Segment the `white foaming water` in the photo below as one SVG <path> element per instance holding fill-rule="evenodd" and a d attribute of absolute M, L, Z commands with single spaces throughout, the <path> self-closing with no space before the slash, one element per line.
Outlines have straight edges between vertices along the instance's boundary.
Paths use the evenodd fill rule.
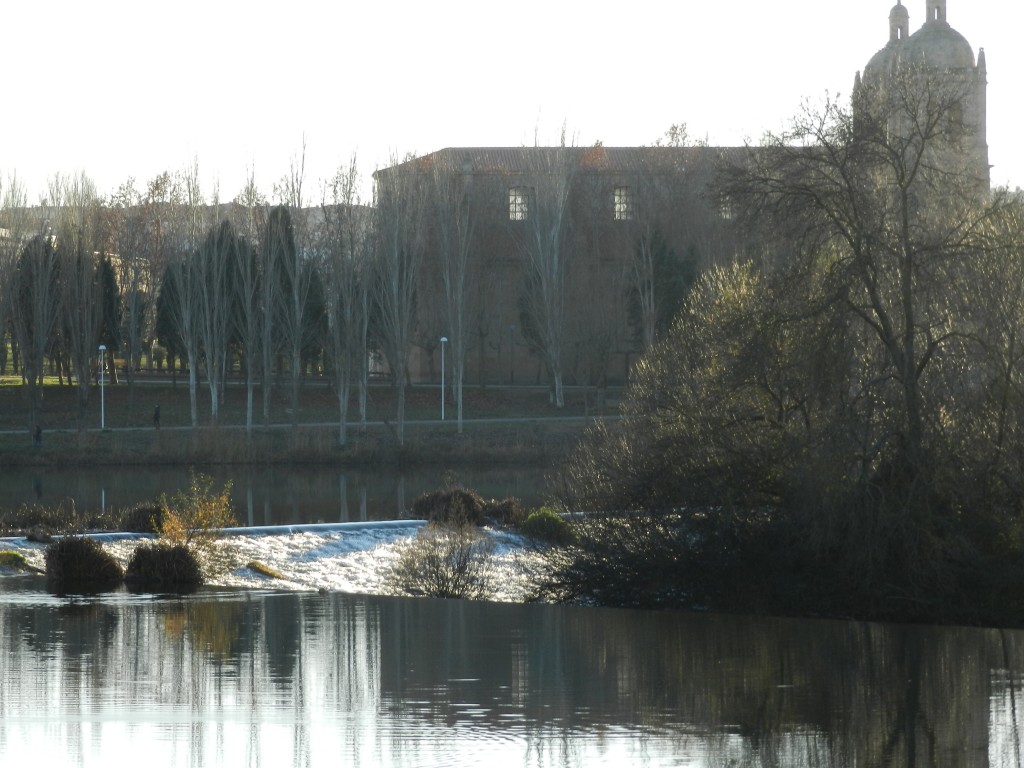
<path fill-rule="evenodd" d="M 305 591 L 322 590 L 361 594 L 397 594 L 388 581 L 394 563 L 424 525 L 423 521 L 390 521 L 382 522 L 254 527 L 225 529 L 218 542 L 230 567 L 209 577 L 208 584 L 214 586 Z M 495 544 L 490 560 L 494 601 L 520 602 L 527 598 L 531 584 L 543 569 L 543 559 L 519 535 L 488 528 L 483 531 Z M 154 537 L 143 534 L 93 534 L 125 567 L 138 544 Z M 45 546 L 19 537 L 0 538 L 0 549 L 21 552 L 31 566 L 43 570 Z M 278 572 L 285 578 L 271 578 L 247 567 L 253 560 Z"/>

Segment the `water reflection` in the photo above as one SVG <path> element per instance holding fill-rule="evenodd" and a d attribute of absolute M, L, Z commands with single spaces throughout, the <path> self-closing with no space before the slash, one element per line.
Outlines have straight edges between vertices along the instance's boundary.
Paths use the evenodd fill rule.
<path fill-rule="evenodd" d="M 218 466 L 196 468 L 213 477 L 218 486 L 232 482 L 232 498 L 244 525 L 276 525 L 327 522 L 354 522 L 400 518 L 418 494 L 443 486 L 445 469 L 430 468 L 400 472 L 393 469 L 342 470 L 320 467 L 280 467 Z M 186 488 L 190 480 L 188 468 L 98 468 L 82 469 L 40 469 L 29 475 L 21 471 L 0 472 L 0 496 L 3 506 L 11 508 L 24 503 L 61 504 L 72 500 L 79 510 L 126 508 Z M 485 497 L 517 496 L 528 503 L 539 502 L 543 483 L 543 468 L 497 468 L 458 471 L 458 481 L 479 491 Z"/>
<path fill-rule="evenodd" d="M 782 620 L 294 593 L 205 592 L 186 599 L 158 600 L 121 593 L 88 602 L 63 601 L 40 593 L 38 579 L 10 577 L 0 583 L 0 756 L 82 766 L 123 754 L 143 754 L 159 765 L 492 765 L 570 766 L 591 764 L 853 766 L 1020 766 L 1020 688 L 1024 666 L 1024 633 L 985 630 Z"/>

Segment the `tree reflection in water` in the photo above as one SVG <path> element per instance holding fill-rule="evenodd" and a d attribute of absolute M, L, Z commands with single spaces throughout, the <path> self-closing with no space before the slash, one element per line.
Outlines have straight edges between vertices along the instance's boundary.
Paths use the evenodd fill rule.
<path fill-rule="evenodd" d="M 11 577 L 0 583 L 0 755 L 79 765 L 137 749 L 161 765 L 361 763 L 406 766 L 440 763 L 575 765 L 644 759 L 650 764 L 860 766 L 1015 766 L 1020 764 L 1019 686 L 1024 672 L 1024 632 L 740 617 L 312 594 L 217 591 L 184 598 L 156 599 L 120 593 L 84 602 L 63 601 L 36 591 L 32 578 Z"/>

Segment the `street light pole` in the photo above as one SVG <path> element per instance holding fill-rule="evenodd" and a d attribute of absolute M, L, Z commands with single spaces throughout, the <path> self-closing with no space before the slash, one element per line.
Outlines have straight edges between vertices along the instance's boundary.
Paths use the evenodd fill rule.
<path fill-rule="evenodd" d="M 105 411 L 104 388 L 105 379 L 104 375 L 106 346 L 102 344 L 98 347 L 99 353 L 100 375 L 101 405 L 101 431 L 105 430 Z"/>
<path fill-rule="evenodd" d="M 445 336 L 440 337 L 441 359 L 441 420 L 445 421 L 445 345 L 448 340 Z"/>

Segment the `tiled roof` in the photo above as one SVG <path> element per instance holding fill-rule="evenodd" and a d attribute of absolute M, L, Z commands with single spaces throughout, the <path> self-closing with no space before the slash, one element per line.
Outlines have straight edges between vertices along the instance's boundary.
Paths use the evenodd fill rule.
<path fill-rule="evenodd" d="M 423 173 L 435 169 L 450 173 L 530 173 L 545 172 L 557 167 L 571 157 L 578 160 L 582 169 L 594 172 L 618 173 L 643 171 L 648 172 L 683 172 L 689 166 L 714 162 L 726 154 L 737 152 L 738 148 L 708 147 L 615 147 L 593 146 L 589 147 L 456 147 L 444 149 L 412 159 L 377 173 L 410 168 Z"/>

